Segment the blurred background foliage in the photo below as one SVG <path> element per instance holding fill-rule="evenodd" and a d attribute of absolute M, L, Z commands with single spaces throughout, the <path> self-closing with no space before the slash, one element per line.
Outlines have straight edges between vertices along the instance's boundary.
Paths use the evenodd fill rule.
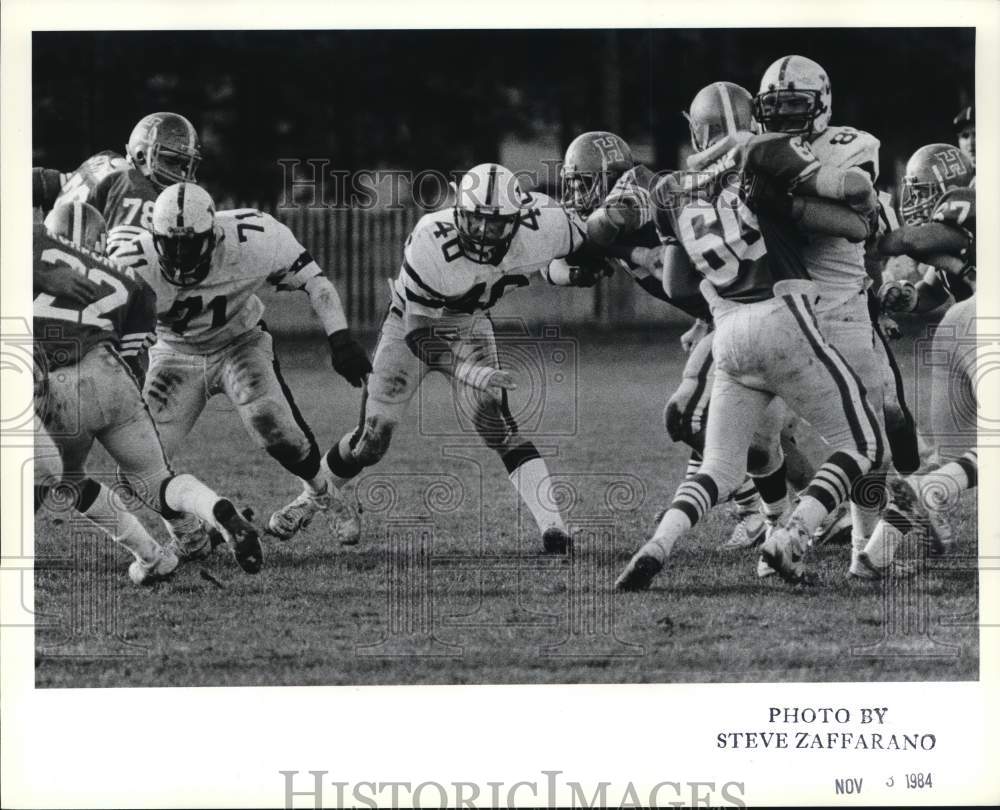
<path fill-rule="evenodd" d="M 890 186 L 905 157 L 925 142 L 952 140 L 951 117 L 974 97 L 974 29 L 835 29 L 348 31 L 264 31 L 38 32 L 33 39 L 33 139 L 35 164 L 70 170 L 96 150 L 122 149 L 135 122 L 150 111 L 173 110 L 189 117 L 201 133 L 205 156 L 200 178 L 218 197 L 265 202 L 278 199 L 283 181 L 279 159 L 326 158 L 336 170 L 387 169 L 455 171 L 490 159 L 526 163 L 544 156 L 555 161 L 575 134 L 588 129 L 611 129 L 635 143 L 638 155 L 659 169 L 676 165 L 689 136 L 681 113 L 699 87 L 716 80 L 736 81 L 754 92 L 766 66 L 781 55 L 800 52 L 823 64 L 832 78 L 834 96 L 833 121 L 866 129 L 881 139 L 883 175 Z"/>

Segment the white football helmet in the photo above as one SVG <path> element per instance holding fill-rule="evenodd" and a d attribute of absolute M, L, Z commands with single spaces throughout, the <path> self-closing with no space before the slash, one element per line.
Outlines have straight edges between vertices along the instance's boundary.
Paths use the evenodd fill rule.
<path fill-rule="evenodd" d="M 211 196 L 201 187 L 192 183 L 178 183 L 168 187 L 157 197 L 152 214 L 152 229 L 154 245 L 160 258 L 160 269 L 167 280 L 176 285 L 184 287 L 197 284 L 208 275 L 216 239 L 215 230 L 215 207 Z"/>
<path fill-rule="evenodd" d="M 474 167 L 464 174 L 455 188 L 454 216 L 459 242 L 464 254 L 473 261 L 483 264 L 498 264 L 507 252 L 519 226 L 522 209 L 530 198 L 522 190 L 515 175 L 504 167 L 494 163 L 486 163 Z"/>
<path fill-rule="evenodd" d="M 830 81 L 825 70 L 816 62 L 803 56 L 789 55 L 775 61 L 765 72 L 761 81 L 759 93 L 754 100 L 754 115 L 765 131 L 782 132 L 807 136 L 818 135 L 828 128 L 832 106 L 832 90 Z"/>

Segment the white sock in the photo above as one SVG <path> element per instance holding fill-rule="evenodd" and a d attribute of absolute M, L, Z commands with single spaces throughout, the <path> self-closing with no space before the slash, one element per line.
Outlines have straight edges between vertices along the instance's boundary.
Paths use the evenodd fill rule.
<path fill-rule="evenodd" d="M 114 541 L 126 548 L 138 559 L 143 562 L 151 562 L 158 556 L 159 546 L 135 516 L 129 512 L 117 508 L 112 500 L 110 491 L 104 485 L 100 485 L 100 493 L 88 509 L 82 514 L 111 536 Z"/>
<path fill-rule="evenodd" d="M 852 502 L 850 505 L 852 525 L 852 544 L 860 538 L 861 545 L 855 548 L 862 549 L 876 526 L 880 522 L 881 510 L 864 508 Z"/>
<path fill-rule="evenodd" d="M 958 464 L 954 462 L 949 462 L 937 469 L 922 475 L 909 477 L 908 482 L 921 499 L 922 504 L 927 508 L 937 511 L 946 511 L 958 504 L 961 492 L 969 487 L 968 477 L 964 469 Z"/>
<path fill-rule="evenodd" d="M 763 502 L 761 507 L 766 518 L 773 520 L 779 519 L 781 515 L 785 513 L 789 507 L 790 502 L 787 495 L 779 501 L 773 503 Z"/>
<path fill-rule="evenodd" d="M 164 503 L 171 509 L 193 515 L 207 523 L 215 526 L 215 520 L 212 509 L 221 497 L 192 475 L 188 474 L 178 474 L 170 480 L 164 492 Z"/>
<path fill-rule="evenodd" d="M 671 552 L 677 540 L 689 530 L 692 525 L 689 516 L 681 509 L 671 508 L 665 513 L 652 537 L 647 543 L 644 549 L 648 550 L 664 562 Z"/>
<path fill-rule="evenodd" d="M 529 508 L 541 532 L 553 527 L 565 530 L 565 525 L 550 493 L 550 475 L 544 460 L 540 458 L 533 458 L 524 462 L 509 474 L 510 480 L 524 503 Z"/>
<path fill-rule="evenodd" d="M 789 520 L 798 520 L 810 535 L 814 534 L 830 511 L 817 499 L 811 495 L 803 494 Z"/>
<path fill-rule="evenodd" d="M 884 521 L 880 521 L 873 531 L 869 540 L 864 549 L 871 563 L 878 568 L 884 568 L 892 562 L 898 545 L 903 537 L 902 533 L 895 529 Z"/>

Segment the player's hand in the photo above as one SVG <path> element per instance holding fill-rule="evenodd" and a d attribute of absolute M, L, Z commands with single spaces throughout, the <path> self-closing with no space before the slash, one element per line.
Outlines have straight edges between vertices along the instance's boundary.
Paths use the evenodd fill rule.
<path fill-rule="evenodd" d="M 518 388 L 514 375 L 510 372 L 503 370 L 492 370 L 490 374 L 486 377 L 485 384 L 486 388 L 498 388 L 506 390 L 515 390 Z"/>
<path fill-rule="evenodd" d="M 365 377 L 372 371 L 372 364 L 365 349 L 351 336 L 348 329 L 342 329 L 328 336 L 333 369 L 354 387 L 360 387 L 364 381 Z"/>
<path fill-rule="evenodd" d="M 710 331 L 708 323 L 701 319 L 697 319 L 690 329 L 683 333 L 680 339 L 681 345 L 683 349 L 686 353 L 690 353 L 694 348 Z"/>
<path fill-rule="evenodd" d="M 918 295 L 916 288 L 913 284 L 907 281 L 888 281 L 883 284 L 877 293 L 882 312 L 912 312 L 916 306 Z"/>
<path fill-rule="evenodd" d="M 101 297 L 100 285 L 91 281 L 65 265 L 44 265 L 39 269 L 35 270 L 33 278 L 34 291 L 46 293 L 61 299 L 68 300 L 78 305 L 87 305 Z"/>
<path fill-rule="evenodd" d="M 885 337 L 890 340 L 898 340 L 902 334 L 898 323 L 893 319 L 885 315 L 880 315 L 878 321 L 879 328 Z"/>
<path fill-rule="evenodd" d="M 757 172 L 745 171 L 741 185 L 741 195 L 748 206 L 756 213 L 768 213 L 780 216 L 788 216 L 792 205 L 792 197 L 771 178 Z"/>
<path fill-rule="evenodd" d="M 604 261 L 604 262 L 588 264 L 584 266 L 570 266 L 569 271 L 570 285 L 577 287 L 593 287 L 603 278 L 610 277 L 613 273 L 614 269 L 610 262 Z"/>

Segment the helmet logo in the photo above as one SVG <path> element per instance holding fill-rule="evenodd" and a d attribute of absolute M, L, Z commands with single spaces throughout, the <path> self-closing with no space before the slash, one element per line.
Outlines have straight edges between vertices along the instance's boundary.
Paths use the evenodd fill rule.
<path fill-rule="evenodd" d="M 625 162 L 625 156 L 617 139 L 611 136 L 596 138 L 593 141 L 594 145 L 598 148 L 601 153 L 605 168 L 609 163 L 616 162 Z"/>
<path fill-rule="evenodd" d="M 956 147 L 951 147 L 946 150 L 941 151 L 938 155 L 941 168 L 939 169 L 938 165 L 933 165 L 932 169 L 939 182 L 943 183 L 948 180 L 962 176 L 965 172 L 965 167 L 961 159 L 960 150 Z"/>

